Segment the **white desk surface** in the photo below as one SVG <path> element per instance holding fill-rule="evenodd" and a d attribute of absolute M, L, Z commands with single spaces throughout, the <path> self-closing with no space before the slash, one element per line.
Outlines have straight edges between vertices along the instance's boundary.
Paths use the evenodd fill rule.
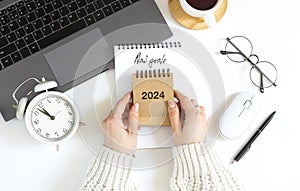
<path fill-rule="evenodd" d="M 239 65 L 230 63 L 226 58 L 215 53 L 225 45 L 222 39 L 236 35 L 245 35 L 252 41 L 255 53 L 263 60 L 267 60 L 275 64 L 279 72 L 278 87 L 267 89 L 263 96 L 268 100 L 262 111 L 245 134 L 239 139 L 232 141 L 219 138 L 215 145 L 222 161 L 235 173 L 247 190 L 299 190 L 300 155 L 297 147 L 300 143 L 300 130 L 298 120 L 300 102 L 299 83 L 300 79 L 299 48 L 300 42 L 298 20 L 300 16 L 299 8 L 300 4 L 297 0 L 278 1 L 256 0 L 234 1 L 230 0 L 226 14 L 216 27 L 201 31 L 193 31 L 184 29 L 174 21 L 169 12 L 167 0 L 156 0 L 158 5 L 169 25 L 181 28 L 195 37 L 211 52 L 223 76 L 226 93 L 226 97 L 241 91 L 257 91 L 252 85 L 248 76 L 249 66 L 241 64 Z M 74 191 L 79 189 L 87 169 L 94 157 L 84 144 L 78 134 L 61 146 L 61 150 L 57 153 L 53 146 L 39 144 L 30 137 L 21 121 L 13 120 L 7 123 L 0 119 L 0 190 L 11 191 Z M 168 183 L 174 163 L 170 162 L 160 167 L 144 170 L 134 171 L 134 177 L 141 190 L 168 190 Z M 242 144 L 266 116 L 274 110 L 278 111 L 270 124 L 253 145 L 251 149 L 240 162 L 230 166 L 229 162 Z"/>

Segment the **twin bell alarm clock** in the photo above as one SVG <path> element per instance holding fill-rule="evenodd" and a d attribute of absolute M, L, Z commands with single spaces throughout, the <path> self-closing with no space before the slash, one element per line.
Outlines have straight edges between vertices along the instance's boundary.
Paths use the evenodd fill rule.
<path fill-rule="evenodd" d="M 60 143 L 68 139 L 73 136 L 76 132 L 79 126 L 79 113 L 78 109 L 72 100 L 66 95 L 60 92 L 56 91 L 47 91 L 58 86 L 55 81 L 46 81 L 44 77 L 40 80 L 36 78 L 32 77 L 27 79 L 18 86 L 13 93 L 12 96 L 16 103 L 17 104 L 13 106 L 16 110 L 16 118 L 20 120 L 25 120 L 25 124 L 28 131 L 31 136 L 36 140 L 43 143 L 48 143 L 57 145 L 57 151 Z M 37 83 L 34 87 L 33 91 L 39 93 L 28 104 L 28 97 L 24 97 L 17 99 L 16 96 L 17 91 L 27 82 L 32 80 Z M 31 94 L 32 92 L 31 90 L 27 95 L 27 96 Z"/>

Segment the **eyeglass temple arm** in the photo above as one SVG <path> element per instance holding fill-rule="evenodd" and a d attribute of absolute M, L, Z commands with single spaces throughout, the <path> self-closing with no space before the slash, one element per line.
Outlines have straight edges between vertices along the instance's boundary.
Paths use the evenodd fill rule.
<path fill-rule="evenodd" d="M 236 52 L 228 51 L 221 50 L 220 52 L 222 55 L 233 54 L 242 54 L 240 52 Z"/>
<path fill-rule="evenodd" d="M 260 75 L 260 92 L 263 93 L 264 93 L 263 79 L 263 76 L 261 72 Z"/>
<path fill-rule="evenodd" d="M 274 84 L 276 83 L 274 82 L 267 77 L 266 74 L 263 73 L 250 59 L 238 48 L 235 44 L 231 42 L 230 38 L 226 38 L 226 39 L 239 53 L 253 66 L 257 71 L 261 73 L 261 75 L 263 75 L 272 85 L 276 87 L 278 85 Z"/>

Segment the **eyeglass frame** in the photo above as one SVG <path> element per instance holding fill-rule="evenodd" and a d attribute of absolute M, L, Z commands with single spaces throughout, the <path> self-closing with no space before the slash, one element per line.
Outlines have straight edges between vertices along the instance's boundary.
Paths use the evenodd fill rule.
<path fill-rule="evenodd" d="M 264 76 L 275 88 L 277 85 L 275 82 L 276 82 L 277 76 L 274 82 L 268 77 L 265 73 L 261 71 L 259 67 L 257 65 L 260 61 L 259 62 L 259 58 L 256 54 L 252 54 L 252 50 L 250 56 L 248 57 L 233 43 L 229 37 L 226 38 L 226 39 L 228 43 L 229 43 L 239 52 L 232 52 L 224 50 L 220 50 L 220 52 L 222 55 L 235 54 L 239 54 L 243 56 L 245 60 L 243 61 L 235 61 L 228 57 L 231 61 L 236 62 L 243 62 L 247 61 L 251 64 L 252 68 L 254 68 L 260 73 L 261 79 L 261 84 L 262 84 L 262 80 Z M 243 36 L 235 36 L 231 38 L 237 37 L 241 37 L 246 39 L 250 42 L 251 48 L 253 51 L 253 47 L 251 41 L 247 38 Z M 249 59 L 252 57 L 254 57 L 253 56 L 257 58 L 257 60 L 256 64 L 252 62 L 253 61 Z M 261 85 L 259 88 L 261 93 L 264 93 L 264 87 Z M 272 64 L 270 62 L 266 61 L 267 62 L 273 66 L 276 71 L 276 73 L 278 73 L 276 67 Z M 252 78 L 251 80 L 254 85 Z"/>

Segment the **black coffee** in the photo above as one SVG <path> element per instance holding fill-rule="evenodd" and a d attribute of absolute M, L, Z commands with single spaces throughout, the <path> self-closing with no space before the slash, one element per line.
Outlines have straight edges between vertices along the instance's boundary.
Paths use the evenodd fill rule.
<path fill-rule="evenodd" d="M 189 5 L 196 9 L 201 10 L 207 10 L 213 8 L 216 4 L 218 0 L 186 0 Z"/>

